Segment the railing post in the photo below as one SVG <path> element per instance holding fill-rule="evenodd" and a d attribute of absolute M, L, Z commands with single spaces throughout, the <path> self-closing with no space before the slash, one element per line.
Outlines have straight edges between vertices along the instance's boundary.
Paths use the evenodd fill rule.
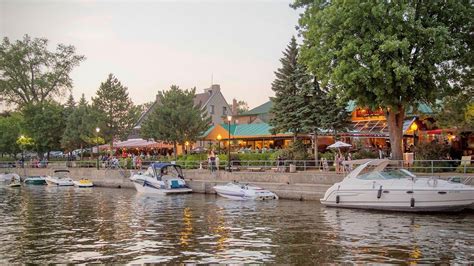
<path fill-rule="evenodd" d="M 306 160 L 302 161 L 304 162 L 304 171 L 306 171 Z"/>
<path fill-rule="evenodd" d="M 431 170 L 432 176 L 434 173 L 434 162 L 435 161 L 431 160 Z"/>

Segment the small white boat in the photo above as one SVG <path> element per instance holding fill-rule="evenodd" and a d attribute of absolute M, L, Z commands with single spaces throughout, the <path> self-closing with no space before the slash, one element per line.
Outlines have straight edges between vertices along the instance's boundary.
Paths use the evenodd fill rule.
<path fill-rule="evenodd" d="M 181 167 L 178 165 L 167 163 L 152 163 L 145 173 L 139 172 L 133 175 L 130 179 L 133 183 L 138 192 L 142 193 L 157 194 L 189 193 L 193 191 L 187 185 L 184 179 Z"/>
<path fill-rule="evenodd" d="M 9 187 L 21 187 L 21 182 L 17 181 L 15 181 L 11 183 L 10 182 Z"/>
<path fill-rule="evenodd" d="M 70 171 L 66 169 L 59 169 L 54 171 L 52 176 L 46 176 L 45 179 L 48 185 L 55 186 L 74 186 L 74 184 L 73 180 L 69 177 Z"/>
<path fill-rule="evenodd" d="M 15 182 L 20 182 L 20 180 L 21 180 L 19 175 L 15 173 L 2 173 L 4 174 L 0 174 L 0 182 L 9 183 L 7 184 Z"/>
<path fill-rule="evenodd" d="M 84 178 L 78 181 L 73 181 L 75 186 L 81 188 L 85 188 L 92 187 L 94 186 L 93 182 L 92 182 L 89 180 Z"/>
<path fill-rule="evenodd" d="M 263 189 L 259 187 L 246 184 L 241 184 L 235 181 L 224 185 L 218 185 L 213 187 L 217 194 L 223 197 L 235 200 L 275 200 L 279 198 L 276 194 L 268 190 Z"/>
<path fill-rule="evenodd" d="M 320 201 L 324 206 L 336 207 L 387 210 L 394 211 L 425 212 L 438 212 L 459 211 L 468 208 L 474 204 L 474 187 L 457 182 L 446 180 L 442 180 L 435 177 L 417 177 L 412 173 L 405 169 L 399 169 L 390 166 L 398 164 L 397 162 L 381 159 L 366 159 L 346 162 L 344 163 L 361 164 L 348 174 L 342 181 L 331 186 L 326 192 L 324 197 Z"/>

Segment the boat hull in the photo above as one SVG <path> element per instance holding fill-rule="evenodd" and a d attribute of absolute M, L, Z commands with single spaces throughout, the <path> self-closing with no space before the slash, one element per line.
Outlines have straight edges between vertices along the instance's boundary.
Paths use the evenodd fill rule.
<path fill-rule="evenodd" d="M 72 180 L 68 179 L 60 179 L 52 177 L 47 177 L 45 179 L 48 185 L 53 186 L 74 186 L 74 182 Z"/>
<path fill-rule="evenodd" d="M 79 188 L 90 188 L 94 186 L 94 184 L 90 181 L 85 181 L 79 180 L 81 181 L 73 181 L 74 185 L 75 186 Z"/>
<path fill-rule="evenodd" d="M 279 198 L 275 193 L 256 187 L 250 186 L 243 186 L 244 188 L 234 185 L 221 185 L 213 187 L 218 195 L 229 199 L 236 200 L 263 200 L 261 201 L 270 200 L 275 200 Z"/>
<path fill-rule="evenodd" d="M 322 200 L 321 198 L 321 204 L 331 207 L 353 208 L 364 209 L 397 211 L 412 212 L 456 212 L 470 207 L 474 202 L 474 190 L 448 190 L 444 189 L 422 190 L 383 190 L 380 192 L 376 189 L 370 190 L 335 190 Z"/>

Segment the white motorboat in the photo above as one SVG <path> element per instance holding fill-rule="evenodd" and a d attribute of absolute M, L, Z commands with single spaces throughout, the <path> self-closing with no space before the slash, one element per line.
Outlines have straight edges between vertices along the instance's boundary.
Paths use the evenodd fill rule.
<path fill-rule="evenodd" d="M 425 212 L 436 211 L 440 212 L 451 211 L 460 211 L 474 204 L 474 187 L 457 182 L 446 180 L 442 180 L 435 177 L 417 177 L 412 173 L 405 169 L 398 169 L 392 166 L 399 163 L 383 159 L 366 159 L 346 162 L 344 163 L 361 164 L 348 174 L 342 181 L 331 186 L 320 201 L 323 205 L 336 207 L 388 210 L 395 211 Z"/>
<path fill-rule="evenodd" d="M 218 185 L 213 187 L 217 194 L 223 197 L 235 200 L 275 200 L 279 197 L 274 193 L 270 191 L 256 186 L 252 186 L 247 184 L 241 184 L 235 181 L 224 185 Z"/>
<path fill-rule="evenodd" d="M 46 176 L 45 179 L 48 185 L 55 186 L 74 186 L 74 184 L 73 180 L 69 177 L 70 173 L 70 171 L 66 169 L 56 169 L 58 170 L 54 170 L 52 175 L 50 176 Z"/>
<path fill-rule="evenodd" d="M 18 174 L 14 173 L 2 173 L 4 174 L 0 174 L 0 182 L 6 183 L 8 184 L 12 183 L 21 182 L 20 176 Z"/>
<path fill-rule="evenodd" d="M 73 181 L 75 186 L 81 188 L 87 188 L 92 187 L 94 186 L 93 182 L 92 182 L 89 180 L 85 178 L 84 178 L 77 181 Z"/>
<path fill-rule="evenodd" d="M 140 172 L 133 175 L 130 179 L 133 183 L 138 192 L 142 193 L 159 194 L 164 194 L 187 193 L 192 192 L 192 189 L 189 188 L 185 182 L 181 167 L 178 165 L 167 163 L 152 163 L 144 173 Z"/>

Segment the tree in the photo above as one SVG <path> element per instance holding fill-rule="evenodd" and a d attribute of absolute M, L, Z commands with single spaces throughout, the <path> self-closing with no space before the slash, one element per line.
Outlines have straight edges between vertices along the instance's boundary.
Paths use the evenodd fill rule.
<path fill-rule="evenodd" d="M 72 114 L 76 107 L 76 103 L 72 94 L 73 93 L 71 93 L 68 98 L 67 102 L 65 104 L 65 113 L 66 119 Z"/>
<path fill-rule="evenodd" d="M 97 143 L 93 140 L 97 137 L 95 129 L 97 127 L 98 123 L 96 116 L 91 107 L 87 102 L 83 93 L 82 96 L 77 106 L 73 111 L 68 118 L 66 122 L 66 127 L 63 135 L 61 141 L 61 147 L 67 150 L 71 151 L 77 148 L 83 149 L 84 146 L 96 144 Z M 82 151 L 81 154 L 82 157 Z"/>
<path fill-rule="evenodd" d="M 26 105 L 22 110 L 24 121 L 22 127 L 25 131 L 25 135 L 33 139 L 35 150 L 40 154 L 54 150 L 60 149 L 60 142 L 65 128 L 64 107 L 56 102 L 44 101 L 46 102 Z"/>
<path fill-rule="evenodd" d="M 390 134 L 390 139 L 393 159 L 402 159 L 402 130 L 406 108 L 415 106 L 421 102 L 433 103 L 441 94 L 453 92 L 472 80 L 472 49 L 473 7 L 469 1 L 382 1 L 378 2 L 362 1 L 296 0 L 292 7 L 305 9 L 299 20 L 300 32 L 304 39 L 301 55 L 302 60 L 308 67 L 310 71 L 319 77 L 322 87 L 331 84 L 346 98 L 357 100 L 358 105 L 374 108 L 382 107 L 385 111 Z"/>
<path fill-rule="evenodd" d="M 445 97 L 441 103 L 437 106 L 435 118 L 438 125 L 442 127 L 456 129 L 460 131 L 474 131 L 474 92 L 471 88 L 470 90 L 466 90 L 456 95 L 450 96 Z"/>
<path fill-rule="evenodd" d="M 48 43 L 48 39 L 31 39 L 27 34 L 22 39 L 12 43 L 6 36 L 0 46 L 0 94 L 6 102 L 15 104 L 20 107 L 32 103 L 41 103 L 54 97 L 62 95 L 66 90 L 72 88 L 72 80 L 69 75 L 75 66 L 85 59 L 84 55 L 76 55 L 74 46 L 61 44 L 58 45 L 55 52 L 48 51 L 47 47 Z"/>
<path fill-rule="evenodd" d="M 208 129 L 212 119 L 208 115 L 206 110 L 202 110 L 200 106 L 194 106 L 195 89 L 185 90 L 179 89 L 177 85 L 172 85 L 168 91 L 158 91 L 158 105 L 144 122 L 141 129 L 142 137 L 148 139 L 153 139 L 156 141 L 165 141 L 173 143 L 175 159 L 177 155 L 177 144 L 184 145 L 186 141 L 193 142 L 206 130 Z"/>
<path fill-rule="evenodd" d="M 239 115 L 244 113 L 248 111 L 249 109 L 248 103 L 246 101 L 240 100 L 238 100 L 236 106 L 237 114 L 239 114 Z"/>
<path fill-rule="evenodd" d="M 272 84 L 272 89 L 275 93 L 275 97 L 272 98 L 273 104 L 270 112 L 273 113 L 273 117 L 271 118 L 269 123 L 272 127 L 272 133 L 274 134 L 282 132 L 292 132 L 296 141 L 297 134 L 302 131 L 301 124 L 302 115 L 298 112 L 304 104 L 304 98 L 299 84 L 298 75 L 301 74 L 301 70 L 298 70 L 299 66 L 298 61 L 298 49 L 296 39 L 292 37 L 291 41 L 283 53 L 284 56 L 280 59 L 282 66 L 275 72 L 276 78 Z"/>
<path fill-rule="evenodd" d="M 128 88 L 121 84 L 119 80 L 111 74 L 110 74 L 105 82 L 102 82 L 96 94 L 97 96 L 92 99 L 92 105 L 98 120 L 98 124 L 101 129 L 100 133 L 106 142 L 110 144 L 112 151 L 113 149 L 113 141 L 119 139 L 125 139 L 133 128 L 139 116 L 139 110 L 133 103 L 128 94 Z"/>
<path fill-rule="evenodd" d="M 23 118 L 20 113 L 13 113 L 4 117 L 0 115 L 0 126 L 1 130 L 0 139 L 0 152 L 2 155 L 5 153 L 13 156 L 21 151 L 19 146 L 16 141 L 21 134 L 21 125 Z"/>

